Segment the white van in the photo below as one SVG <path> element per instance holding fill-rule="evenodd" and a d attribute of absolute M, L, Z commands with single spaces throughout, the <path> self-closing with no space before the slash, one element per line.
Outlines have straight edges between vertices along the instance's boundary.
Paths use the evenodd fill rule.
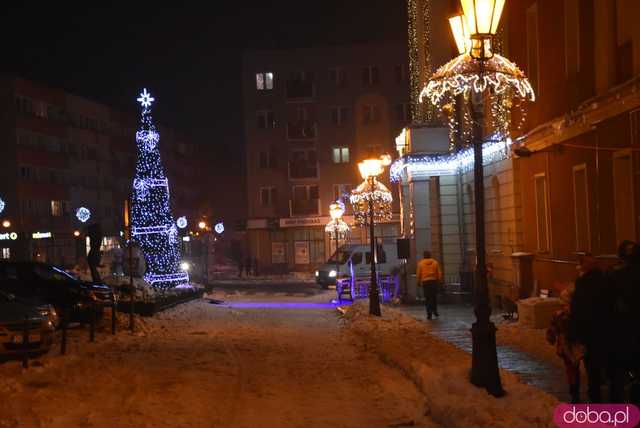
<path fill-rule="evenodd" d="M 369 245 L 357 244 L 349 244 L 341 247 L 331 256 L 327 262 L 321 265 L 315 273 L 317 283 L 326 289 L 330 285 L 335 285 L 337 277 L 365 277 L 370 276 L 371 269 L 370 264 L 371 257 Z M 395 269 L 399 269 L 401 265 L 400 261 L 397 257 L 397 249 L 396 245 L 382 245 L 378 255 L 378 261 L 375 266 L 380 275 L 391 275 Z"/>

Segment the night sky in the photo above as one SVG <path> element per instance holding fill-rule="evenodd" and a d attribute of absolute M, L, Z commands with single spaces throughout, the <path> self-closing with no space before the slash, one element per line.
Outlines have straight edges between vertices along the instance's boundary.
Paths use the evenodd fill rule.
<path fill-rule="evenodd" d="M 243 135 L 241 109 L 240 60 L 243 49 L 282 48 L 373 41 L 406 40 L 406 2 L 402 0 L 378 0 L 268 1 L 256 2 L 220 1 L 191 2 L 179 7 L 160 6 L 160 2 L 150 3 L 145 7 L 142 2 L 132 1 L 101 7 L 75 7 L 64 2 L 48 2 L 42 6 L 32 1 L 19 6 L 7 6 L 0 20 L 0 73 L 31 78 L 137 115 L 135 99 L 140 87 L 148 87 L 158 102 L 155 115 L 159 122 L 190 134 L 212 154 L 214 165 L 229 165 L 243 160 L 241 146 Z"/>

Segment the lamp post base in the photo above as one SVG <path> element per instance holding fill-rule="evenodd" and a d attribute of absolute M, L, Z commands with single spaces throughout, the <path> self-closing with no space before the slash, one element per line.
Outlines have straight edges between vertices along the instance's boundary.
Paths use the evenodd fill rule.
<path fill-rule="evenodd" d="M 476 321 L 472 326 L 471 330 L 472 334 L 472 356 L 471 383 L 476 386 L 485 388 L 489 393 L 495 397 L 501 397 L 505 395 L 505 391 L 502 387 L 498 366 L 496 346 L 496 326 L 491 322 L 484 322 Z"/>

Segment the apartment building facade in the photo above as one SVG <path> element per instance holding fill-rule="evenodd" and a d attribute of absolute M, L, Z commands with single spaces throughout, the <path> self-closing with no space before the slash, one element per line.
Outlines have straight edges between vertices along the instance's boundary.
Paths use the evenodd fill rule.
<path fill-rule="evenodd" d="M 86 255 L 86 238 L 88 225 L 99 224 L 103 235 L 103 251 L 122 243 L 124 201 L 129 197 L 136 160 L 135 132 L 138 125 L 137 113 L 133 106 L 130 114 L 122 113 L 102 104 L 24 79 L 6 77 L 0 81 L 0 99 L 2 115 L 0 122 L 0 151 L 3 161 L 0 195 L 6 206 L 0 214 L 0 244 L 2 258 L 18 260 L 40 260 L 67 266 L 75 265 L 79 257 Z M 194 156 L 195 147 L 189 139 L 170 129 L 160 127 L 162 156 L 172 191 L 172 202 L 176 216 L 185 216 L 195 223 L 199 216 L 198 208 L 201 198 L 199 186 L 205 163 Z M 90 210 L 90 218 L 82 223 L 75 214 L 81 206 Z"/>
<path fill-rule="evenodd" d="M 335 247 L 323 229 L 329 220 L 328 205 L 340 198 L 347 204 L 346 220 L 352 224 L 352 213 L 348 201 L 349 193 L 362 181 L 356 164 L 364 158 L 392 152 L 394 137 L 409 120 L 408 82 L 406 48 L 401 44 L 381 44 L 312 48 L 281 51 L 257 51 L 245 53 L 243 60 L 243 85 L 246 151 L 248 208 L 246 256 L 256 260 L 262 272 L 308 271 L 326 260 Z M 379 236 L 390 242 L 398 235 L 397 215 L 395 221 L 379 227 Z M 349 242 L 365 242 L 367 238 L 364 230 L 354 229 Z"/>

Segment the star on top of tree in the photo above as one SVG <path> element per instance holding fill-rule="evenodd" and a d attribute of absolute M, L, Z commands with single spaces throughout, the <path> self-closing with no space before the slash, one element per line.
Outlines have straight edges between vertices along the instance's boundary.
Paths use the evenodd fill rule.
<path fill-rule="evenodd" d="M 151 94 L 147 92 L 146 88 L 143 88 L 143 90 L 138 99 L 137 97 L 137 101 L 141 103 L 142 107 L 147 108 L 151 106 L 151 105 L 155 100 L 156 99 L 151 96 Z"/>

